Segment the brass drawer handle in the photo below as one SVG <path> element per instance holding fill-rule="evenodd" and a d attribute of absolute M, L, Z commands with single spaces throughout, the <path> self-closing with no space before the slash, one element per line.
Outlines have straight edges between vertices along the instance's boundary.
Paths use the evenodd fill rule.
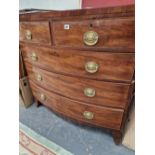
<path fill-rule="evenodd" d="M 42 76 L 39 74 L 37 74 L 36 77 L 37 81 L 42 81 Z"/>
<path fill-rule="evenodd" d="M 97 44 L 99 37 L 97 33 L 98 32 L 92 31 L 88 31 L 84 33 L 83 38 L 84 43 L 89 46 L 93 46 L 93 45 Z"/>
<path fill-rule="evenodd" d="M 92 61 L 90 61 L 86 63 L 85 66 L 85 70 L 89 73 L 94 73 L 98 71 L 99 66 L 96 62 Z"/>
<path fill-rule="evenodd" d="M 32 38 L 32 34 L 30 30 L 26 30 L 25 32 L 25 36 L 26 40 L 31 40 Z"/>
<path fill-rule="evenodd" d="M 33 61 L 37 61 L 38 57 L 37 57 L 36 53 L 32 52 L 31 57 L 31 58 Z"/>
<path fill-rule="evenodd" d="M 45 101 L 46 100 L 46 96 L 43 94 L 41 94 L 40 97 L 42 101 Z"/>
<path fill-rule="evenodd" d="M 94 117 L 94 113 L 93 113 L 89 111 L 84 111 L 83 114 L 84 118 L 90 120 L 92 120 Z"/>
<path fill-rule="evenodd" d="M 85 88 L 84 91 L 85 96 L 90 97 L 94 97 L 96 93 L 95 89 L 91 88 Z"/>

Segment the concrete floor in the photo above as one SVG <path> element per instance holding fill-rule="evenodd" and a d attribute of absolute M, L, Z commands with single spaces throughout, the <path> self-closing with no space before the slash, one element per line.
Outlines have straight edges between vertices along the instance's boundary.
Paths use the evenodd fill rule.
<path fill-rule="evenodd" d="M 76 155 L 133 155 L 136 153 L 135 152 L 126 148 L 121 145 L 119 146 L 115 145 L 111 136 L 102 130 L 100 129 L 77 125 L 63 119 L 59 117 L 52 112 L 47 108 L 43 106 L 37 108 L 35 104 L 34 104 L 26 110 L 24 107 L 20 106 L 19 110 L 20 118 L 20 122 L 21 122 L 29 127 L 38 133 L 66 149 Z"/>

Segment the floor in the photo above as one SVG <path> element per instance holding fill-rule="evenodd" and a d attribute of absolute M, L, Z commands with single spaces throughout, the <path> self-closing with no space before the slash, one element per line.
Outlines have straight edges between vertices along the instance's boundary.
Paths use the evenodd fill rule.
<path fill-rule="evenodd" d="M 47 108 L 43 106 L 37 108 L 35 104 L 34 104 L 26 110 L 24 107 L 20 106 L 19 110 L 20 118 L 20 122 L 21 122 L 29 127 L 38 133 L 59 145 L 76 155 L 133 155 L 136 153 L 135 152 L 126 148 L 121 145 L 119 146 L 115 145 L 111 136 L 105 132 L 103 130 L 94 128 L 86 127 L 74 124 L 59 117 L 52 112 Z"/>

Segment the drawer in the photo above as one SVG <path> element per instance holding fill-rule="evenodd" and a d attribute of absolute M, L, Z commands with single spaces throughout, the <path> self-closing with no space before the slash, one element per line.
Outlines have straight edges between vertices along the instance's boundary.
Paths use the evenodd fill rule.
<path fill-rule="evenodd" d="M 107 48 L 127 48 L 133 50 L 134 50 L 134 25 L 135 25 L 134 21 L 134 17 L 129 17 L 125 18 L 112 18 L 102 19 L 74 21 L 59 21 L 53 22 L 53 27 L 52 25 L 53 30 L 54 40 L 55 45 L 63 46 L 80 47 L 86 47 Z"/>
<path fill-rule="evenodd" d="M 49 48 L 38 47 L 30 46 L 22 46 L 21 49 L 23 53 L 24 59 L 24 60 L 40 67 L 47 70 L 51 71 L 68 75 L 82 77 L 94 79 L 99 80 L 118 81 L 129 82 L 132 80 L 134 69 L 134 54 L 132 53 L 119 53 L 99 52 L 81 51 L 71 50 L 55 49 L 53 50 Z"/>
<path fill-rule="evenodd" d="M 123 114 L 124 111 L 120 109 L 109 108 L 98 106 L 96 106 L 85 104 L 81 102 L 75 101 L 67 98 L 48 91 L 39 87 L 36 85 L 31 81 L 30 80 L 30 84 L 32 88 L 32 91 L 36 99 L 37 99 L 42 103 L 53 110 L 54 111 L 65 116 L 78 121 L 78 122 L 91 124 L 92 125 L 110 128 L 117 129 L 119 130 L 121 125 Z"/>
<path fill-rule="evenodd" d="M 49 23 L 47 22 L 20 22 L 20 41 L 24 41 L 28 42 L 37 43 L 49 45 L 51 44 L 50 32 L 49 27 Z"/>
<path fill-rule="evenodd" d="M 67 97 L 73 99 L 89 103 L 104 106 L 102 105 L 120 108 L 125 108 L 126 105 L 128 101 L 128 96 L 130 85 L 128 84 L 122 84 L 107 82 L 93 80 L 80 78 L 66 76 L 50 72 L 34 67 L 26 62 L 26 67 L 28 72 L 29 78 L 35 83 L 49 90 L 57 93 Z"/>

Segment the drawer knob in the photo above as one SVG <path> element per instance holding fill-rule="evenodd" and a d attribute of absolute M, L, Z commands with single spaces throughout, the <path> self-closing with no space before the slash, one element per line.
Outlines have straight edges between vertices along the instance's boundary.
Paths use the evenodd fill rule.
<path fill-rule="evenodd" d="M 37 81 L 42 81 L 42 76 L 39 74 L 38 73 L 36 77 Z"/>
<path fill-rule="evenodd" d="M 93 46 L 93 45 L 97 44 L 99 37 L 97 33 L 93 31 L 88 31 L 84 33 L 83 40 L 85 44 L 89 46 Z"/>
<path fill-rule="evenodd" d="M 25 36 L 26 40 L 31 40 L 32 38 L 32 34 L 30 30 L 26 30 L 25 32 Z"/>
<path fill-rule="evenodd" d="M 40 97 L 42 101 L 45 101 L 46 100 L 46 96 L 43 94 L 41 94 Z"/>
<path fill-rule="evenodd" d="M 85 88 L 84 91 L 85 96 L 90 97 L 94 97 L 96 93 L 95 89 L 91 88 Z"/>
<path fill-rule="evenodd" d="M 90 120 L 92 120 L 94 117 L 94 113 L 88 111 L 84 111 L 83 114 L 84 118 Z"/>
<path fill-rule="evenodd" d="M 37 61 L 38 58 L 37 57 L 36 53 L 32 52 L 31 57 L 31 58 L 33 61 Z"/>
<path fill-rule="evenodd" d="M 94 73 L 98 71 L 99 66 L 96 62 L 90 61 L 86 63 L 85 66 L 85 70 L 89 73 Z"/>

